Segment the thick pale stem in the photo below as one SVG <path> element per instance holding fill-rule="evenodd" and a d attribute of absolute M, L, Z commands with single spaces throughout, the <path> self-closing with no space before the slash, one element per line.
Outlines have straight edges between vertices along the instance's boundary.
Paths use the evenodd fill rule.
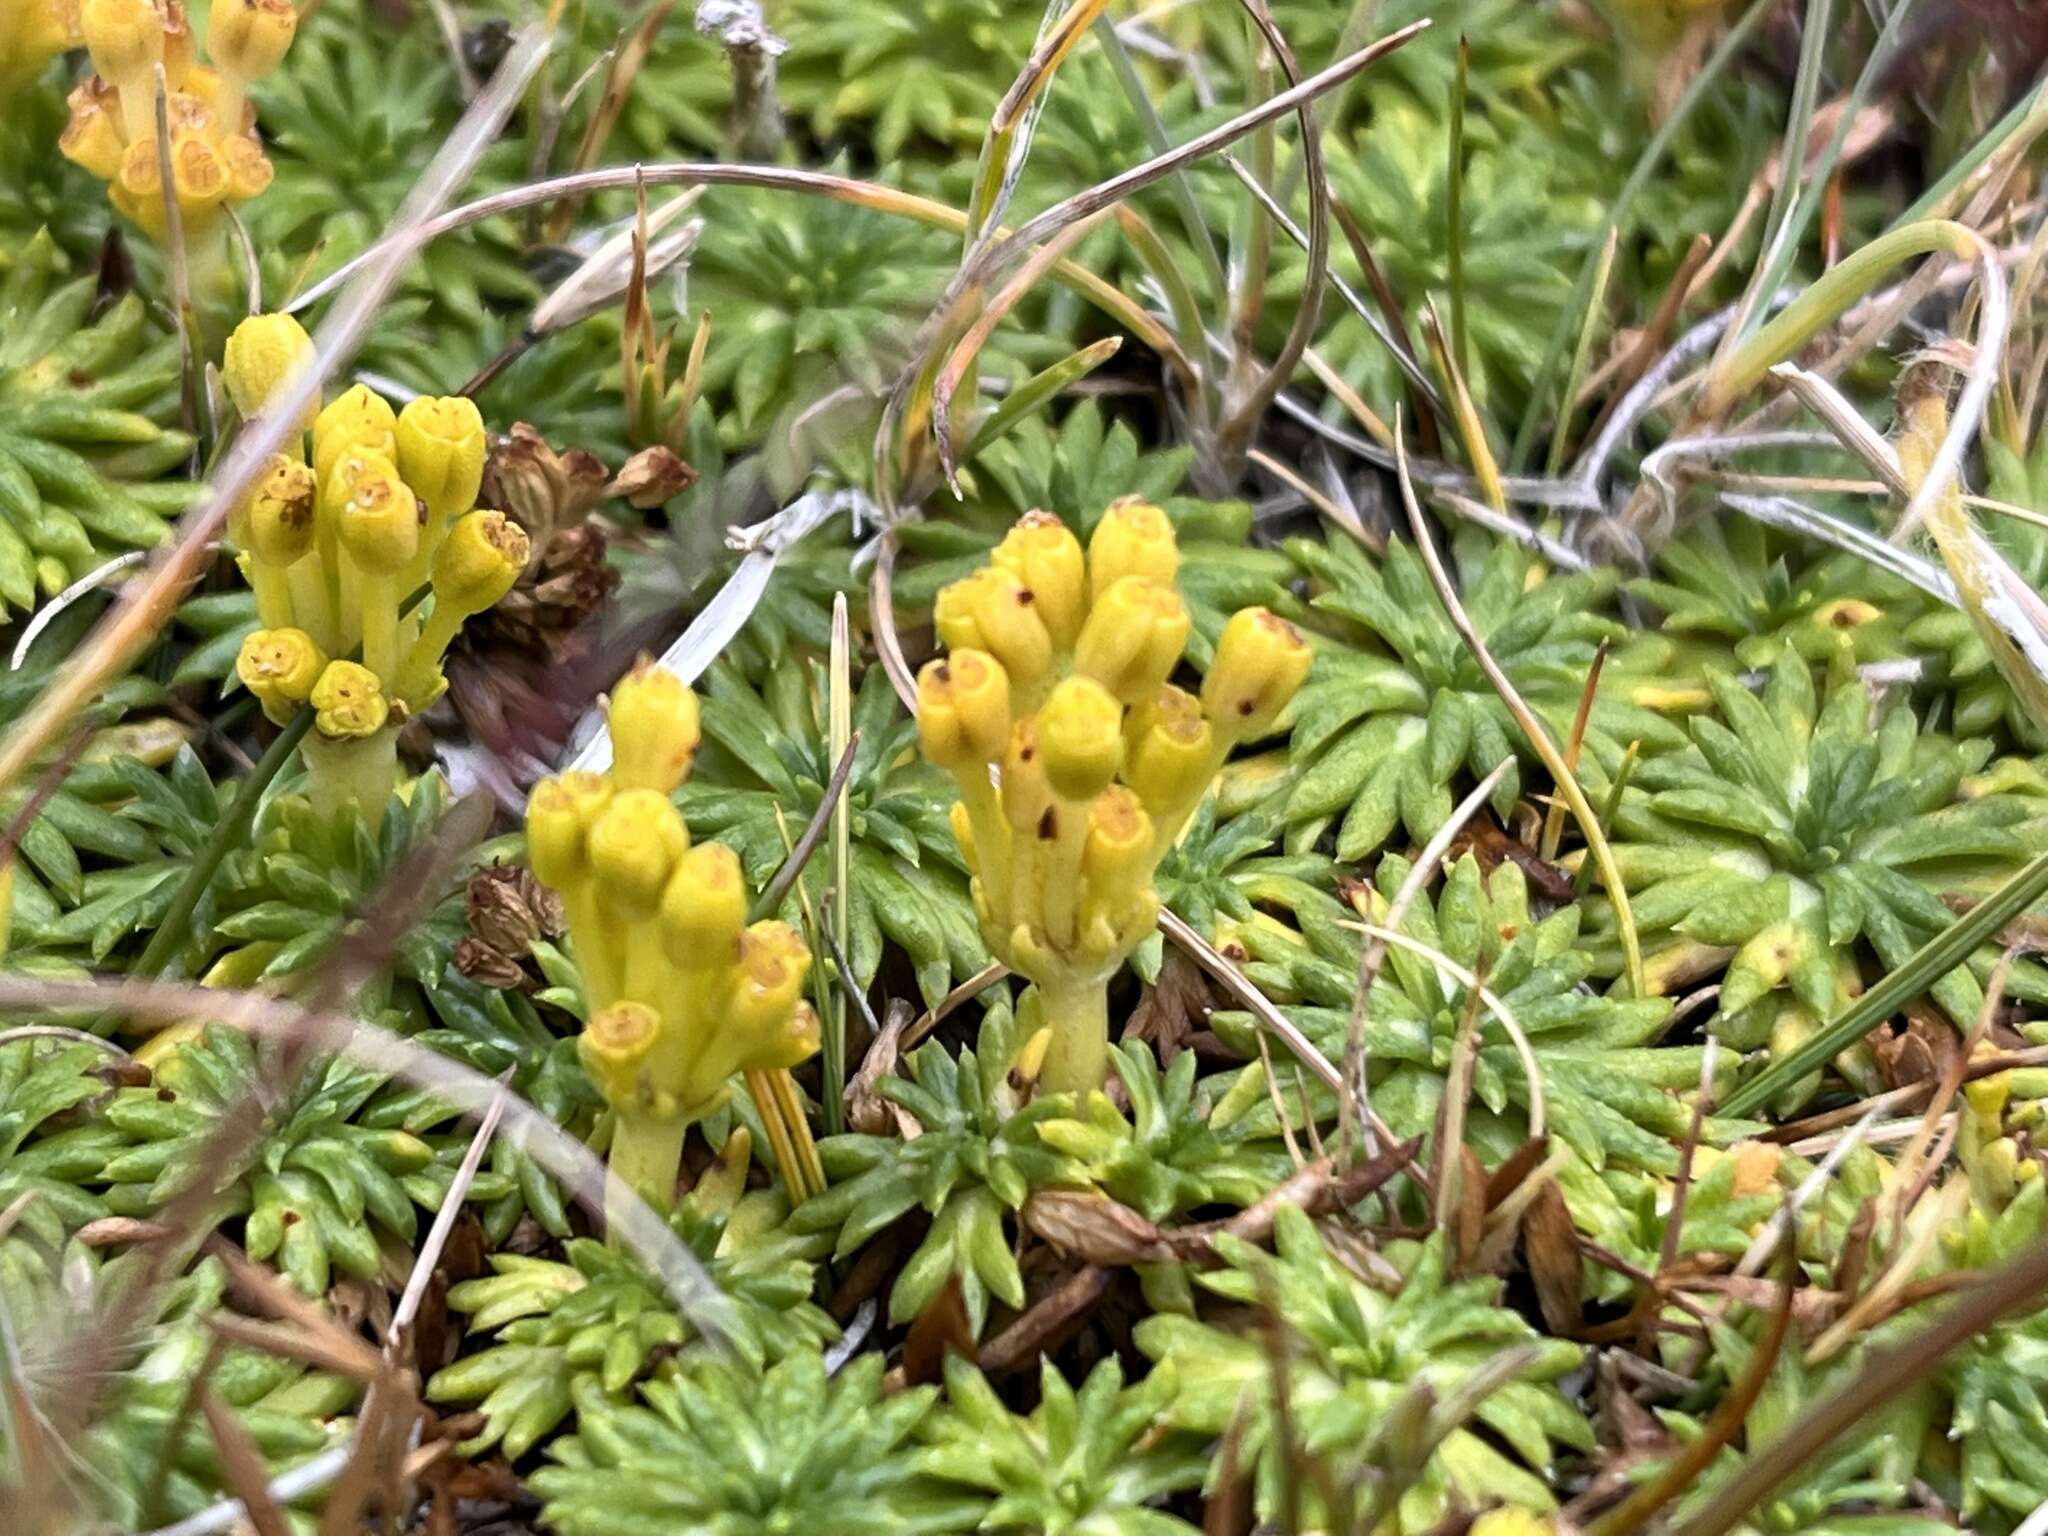
<path fill-rule="evenodd" d="M 409 698 L 425 690 L 442 655 L 467 617 L 436 596 L 433 607 L 421 625 L 419 637 L 413 644 L 405 659 L 400 682 L 400 694 Z"/>
<path fill-rule="evenodd" d="M 327 582 L 317 559 L 309 556 L 295 561 L 287 571 L 290 606 L 298 627 L 307 631 L 328 655 L 337 654 L 347 649 L 340 644 Z"/>
<path fill-rule="evenodd" d="M 388 689 L 398 681 L 400 661 L 398 622 L 398 593 L 394 579 L 388 575 L 364 573 L 360 578 L 362 640 L 364 664 Z"/>
<path fill-rule="evenodd" d="M 1082 1093 L 1102 1087 L 1106 1080 L 1108 1045 L 1107 984 L 1102 981 L 1081 981 L 1040 985 L 1042 1015 L 1052 1028 L 1052 1035 L 1041 1078 L 1045 1091 Z"/>
<path fill-rule="evenodd" d="M 305 628 L 296 620 L 289 573 L 286 569 L 265 562 L 252 555 L 248 557 L 248 575 L 256 600 L 260 623 L 266 628 L 272 629 L 295 626 Z"/>
<path fill-rule="evenodd" d="M 622 1223 L 619 1216 L 623 1190 L 631 1190 L 665 1213 L 673 1203 L 684 1143 L 691 1120 L 682 1115 L 662 1117 L 616 1110 L 608 1165 L 617 1182 L 608 1187 L 607 1225 L 615 1247 Z"/>
<path fill-rule="evenodd" d="M 328 817 L 353 806 L 373 833 L 378 829 L 397 782 L 397 730 L 389 726 L 363 738 L 330 738 L 316 730 L 308 734 L 302 747 L 308 770 L 308 796 L 316 812 Z"/>

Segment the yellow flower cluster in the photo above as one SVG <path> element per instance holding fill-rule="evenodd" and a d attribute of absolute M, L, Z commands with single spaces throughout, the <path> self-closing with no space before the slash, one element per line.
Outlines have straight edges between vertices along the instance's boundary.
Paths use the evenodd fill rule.
<path fill-rule="evenodd" d="M 1185 652 L 1190 618 L 1175 585 L 1179 554 L 1170 522 L 1159 507 L 1129 497 L 1108 508 L 1084 552 L 1076 536 L 1050 513 L 1027 513 L 996 547 L 989 564 L 939 593 L 934 622 L 948 654 L 927 664 L 918 682 L 918 722 L 924 754 L 952 775 L 961 791 L 952 822 L 973 874 L 973 895 L 983 933 L 998 959 L 1037 985 L 1036 1007 L 1052 1031 L 1043 1079 L 1054 1092 L 1100 1086 L 1106 1065 L 1106 983 L 1158 916 L 1152 876 L 1235 744 L 1269 730 L 1306 675 L 1311 656 L 1298 631 L 1263 608 L 1246 609 L 1229 619 L 1199 696 L 1169 683 Z"/>
<path fill-rule="evenodd" d="M 70 94 L 70 119 L 59 143 L 65 156 L 108 183 L 111 202 L 122 213 L 159 241 L 169 227 L 158 138 L 157 69 L 163 69 L 170 178 L 187 237 L 211 226 L 224 206 L 245 201 L 268 187 L 273 173 L 256 131 L 246 85 L 274 70 L 292 41 L 298 17 L 289 0 L 215 0 L 210 11 L 205 64 L 197 63 L 192 28 L 179 0 L 81 0 L 77 33 L 89 51 L 96 71 Z"/>
<path fill-rule="evenodd" d="M 80 43 L 77 0 L 0 0 L 0 92 L 11 93 L 38 75 L 53 57 Z"/>
<path fill-rule="evenodd" d="M 780 921 L 747 922 L 750 899 L 737 856 L 721 843 L 694 844 L 670 796 L 689 772 L 699 739 L 697 698 L 671 672 L 644 663 L 618 684 L 607 707 L 614 762 L 606 774 L 572 772 L 545 779 L 530 796 L 527 817 L 528 852 L 536 878 L 561 895 L 590 1013 L 579 1047 L 587 1072 L 614 1113 L 611 1165 L 625 1183 L 665 1204 L 673 1192 L 686 1128 L 722 1103 L 730 1076 L 744 1071 L 793 1197 L 824 1183 L 790 1071 L 819 1049 L 817 1016 L 801 996 L 811 957 L 798 932 Z"/>
<path fill-rule="evenodd" d="M 440 658 L 463 622 L 503 598 L 526 566 L 530 547 L 523 531 L 500 512 L 474 509 L 486 452 L 486 433 L 476 408 L 468 399 L 422 397 L 396 413 L 380 396 L 358 384 L 312 418 L 310 463 L 300 440 L 274 458 L 228 528 L 264 626 L 247 637 L 237 662 L 240 679 L 280 723 L 310 703 L 320 735 L 336 741 L 369 738 L 431 703 L 445 687 Z M 266 315 L 244 321 L 227 343 L 223 372 L 226 389 L 246 418 L 259 414 L 312 358 L 311 340 L 290 316 Z M 400 607 L 423 582 L 433 593 L 423 618 Z M 361 662 L 342 659 L 360 646 Z"/>

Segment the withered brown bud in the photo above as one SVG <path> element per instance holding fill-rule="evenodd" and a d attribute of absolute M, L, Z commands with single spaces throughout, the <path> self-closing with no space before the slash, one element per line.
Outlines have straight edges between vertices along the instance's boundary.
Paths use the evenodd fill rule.
<path fill-rule="evenodd" d="M 565 924 L 559 897 L 539 883 L 525 866 L 496 865 L 477 873 L 467 889 L 466 913 L 472 934 L 491 948 L 515 961 L 524 958 L 538 941 L 560 938 Z"/>
<path fill-rule="evenodd" d="M 661 505 L 693 484 L 697 477 L 696 471 L 668 448 L 658 445 L 640 450 L 629 458 L 607 488 L 607 495 L 621 497 L 637 510 L 648 510 Z"/>
<path fill-rule="evenodd" d="M 533 985 L 533 979 L 518 962 L 472 934 L 459 940 L 453 949 L 453 964 L 459 973 L 483 986 L 496 990 L 524 990 Z"/>
<path fill-rule="evenodd" d="M 494 441 L 484 469 L 479 504 L 503 510 L 528 533 L 535 562 L 552 534 L 580 524 L 607 495 L 608 477 L 600 460 L 580 448 L 558 455 L 532 426 L 517 422 L 506 437 Z"/>

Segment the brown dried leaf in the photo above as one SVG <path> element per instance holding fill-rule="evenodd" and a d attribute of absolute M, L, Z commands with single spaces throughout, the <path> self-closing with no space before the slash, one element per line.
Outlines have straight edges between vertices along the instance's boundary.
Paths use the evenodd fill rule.
<path fill-rule="evenodd" d="M 901 1368 L 906 1386 L 937 1384 L 943 1380 L 946 1355 L 956 1353 L 972 1361 L 976 1354 L 974 1331 L 965 1306 L 963 1290 L 957 1273 L 950 1276 L 934 1298 L 911 1324 L 904 1345 Z"/>
<path fill-rule="evenodd" d="M 1545 1322 L 1552 1332 L 1564 1337 L 1575 1337 L 1582 1324 L 1583 1272 L 1577 1234 L 1562 1190 L 1553 1179 L 1546 1178 L 1542 1188 L 1522 1216 L 1522 1228 L 1525 1258 Z"/>

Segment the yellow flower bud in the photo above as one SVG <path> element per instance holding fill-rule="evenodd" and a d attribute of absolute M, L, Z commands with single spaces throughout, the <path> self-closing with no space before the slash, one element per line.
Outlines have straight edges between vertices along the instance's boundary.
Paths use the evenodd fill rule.
<path fill-rule="evenodd" d="M 1113 781 L 1123 759 L 1123 710 L 1115 698 L 1095 680 L 1073 675 L 1056 686 L 1038 715 L 1037 730 L 1044 769 L 1053 790 L 1064 799 L 1090 801 Z"/>
<path fill-rule="evenodd" d="M 1097 599 L 1123 577 L 1138 575 L 1165 587 L 1173 586 L 1178 566 L 1177 541 L 1170 521 L 1161 508 L 1134 496 L 1118 499 L 1105 511 L 1088 544 L 1088 569 L 1091 599 Z"/>
<path fill-rule="evenodd" d="M 724 1025 L 744 1041 L 772 1046 L 788 1033 L 812 958 L 798 933 L 784 922 L 767 920 L 752 925 L 741 934 L 737 969 Z M 749 1065 L 766 1066 L 776 1063 L 749 1061 Z"/>
<path fill-rule="evenodd" d="M 352 452 L 366 452 L 390 459 L 396 458 L 395 414 L 387 401 L 360 383 L 341 393 L 320 411 L 314 423 L 314 467 L 318 484 L 326 488 L 337 463 Z"/>
<path fill-rule="evenodd" d="M 1125 779 L 1154 819 L 1177 822 L 1204 794 L 1215 766 L 1214 732 L 1194 695 L 1170 685 L 1160 689 L 1151 702 L 1131 714 L 1135 728 L 1128 729 Z"/>
<path fill-rule="evenodd" d="M 404 479 L 441 519 L 467 512 L 476 502 L 486 454 L 486 434 L 479 410 L 469 398 L 459 397 L 420 397 L 407 404 L 396 421 L 397 466 Z"/>
<path fill-rule="evenodd" d="M 118 84 L 166 60 L 169 19 L 164 5 L 155 0 L 85 0 L 80 9 L 80 31 L 97 73 Z"/>
<path fill-rule="evenodd" d="M 695 695 L 672 671 L 643 661 L 614 687 L 606 709 L 613 751 L 613 776 L 621 788 L 646 788 L 669 794 L 687 778 L 700 741 L 699 706 Z"/>
<path fill-rule="evenodd" d="M 489 608 L 508 593 L 525 567 L 531 549 L 525 532 L 499 511 L 471 511 L 455 522 L 434 558 L 432 581 L 436 610 L 471 615 Z"/>
<path fill-rule="evenodd" d="M 1002 664 L 1014 689 L 1028 696 L 1042 683 L 1051 667 L 1053 654 L 1052 639 L 1037 611 L 1032 592 L 1007 571 L 990 567 L 973 589 L 973 618 L 984 643 L 980 646 Z"/>
<path fill-rule="evenodd" d="M 612 796 L 612 788 L 605 776 L 583 772 L 571 772 L 543 779 L 529 795 L 526 825 L 529 858 L 536 878 L 544 885 L 564 893 L 589 872 L 587 843 L 589 830 Z"/>
<path fill-rule="evenodd" d="M 293 40 L 298 18 L 289 0 L 215 0 L 208 17 L 207 50 L 211 59 L 221 68 L 244 79 L 261 79 L 277 67 Z"/>
<path fill-rule="evenodd" d="M 1104 903 L 1131 896 L 1146 885 L 1153 868 L 1153 821 L 1133 791 L 1122 785 L 1111 785 L 1089 804 L 1087 837 L 1081 867 L 1092 898 Z"/>
<path fill-rule="evenodd" d="M 315 727 L 324 735 L 336 738 L 361 738 L 375 734 L 389 719 L 389 707 L 376 674 L 354 661 L 330 660 L 311 692 L 309 699 L 316 711 Z"/>
<path fill-rule="evenodd" d="M 680 1107 L 664 1105 L 662 1088 L 650 1080 L 649 1065 L 663 1026 L 654 1008 L 635 1001 L 619 1001 L 597 1011 L 579 1036 L 578 1054 L 592 1084 L 612 1107 L 647 1110 Z"/>
<path fill-rule="evenodd" d="M 274 176 L 274 167 L 255 140 L 243 135 L 235 134 L 223 138 L 217 146 L 228 175 L 228 201 L 244 202 L 260 194 L 269 186 Z"/>
<path fill-rule="evenodd" d="M 387 577 L 403 569 L 417 553 L 422 511 L 419 501 L 388 460 L 368 455 L 343 460 L 336 468 L 337 488 L 343 488 L 336 514 L 336 529 L 343 549 L 363 571 Z"/>
<path fill-rule="evenodd" d="M 1227 623 L 1217 645 L 1214 660 L 1202 687 L 1202 702 L 1218 733 L 1233 741 L 1267 732 L 1306 677 L 1313 657 L 1298 630 L 1261 606 L 1238 611 Z"/>
<path fill-rule="evenodd" d="M 252 420 L 313 364 L 314 343 L 297 320 L 286 313 L 252 315 L 239 324 L 226 342 L 221 379 L 242 417 Z M 308 430 L 317 412 L 317 402 L 309 402 L 301 430 Z"/>
<path fill-rule="evenodd" d="M 691 847 L 679 862 L 664 891 L 660 911 L 663 944 L 672 962 L 685 970 L 701 970 L 736 963 L 749 904 L 744 878 L 736 853 L 721 843 L 705 843 Z"/>
<path fill-rule="evenodd" d="M 244 640 L 237 658 L 237 675 L 250 692 L 263 702 L 296 703 L 309 699 L 329 662 L 314 640 L 301 629 L 287 627 L 252 631 Z"/>
<path fill-rule="evenodd" d="M 1020 519 L 992 552 L 991 563 L 1010 572 L 1032 592 L 1036 609 L 1057 649 L 1070 649 L 1081 628 L 1088 599 L 1087 561 L 1079 541 L 1056 514 L 1033 510 Z"/>
<path fill-rule="evenodd" d="M 999 663 L 983 651 L 967 648 L 929 662 L 920 672 L 918 683 L 918 720 L 921 744 L 928 759 L 950 771 L 969 771 L 997 760 L 1006 746 L 1010 730 L 1008 675 Z"/>
<path fill-rule="evenodd" d="M 984 567 L 942 588 L 935 599 L 933 618 L 935 632 L 941 644 L 951 650 L 967 648 L 985 649 L 985 640 L 975 616 L 978 590 L 988 581 L 989 571 Z"/>
<path fill-rule="evenodd" d="M 280 568 L 290 566 L 311 549 L 315 535 L 315 495 L 311 469 L 281 454 L 273 456 L 253 492 L 246 515 L 247 551 L 263 563 Z"/>
<path fill-rule="evenodd" d="M 1132 704 L 1152 697 L 1176 667 L 1184 651 L 1191 621 L 1178 591 L 1142 577 L 1128 576 L 1109 587 L 1091 609 L 1075 650 L 1075 670 L 1098 681 L 1118 698 Z"/>
<path fill-rule="evenodd" d="M 22 85 L 39 75 L 50 59 L 76 44 L 76 7 L 57 0 L 15 0 L 0 7 L 0 69 L 0 88 Z"/>
<path fill-rule="evenodd" d="M 69 95 L 70 117 L 58 143 L 62 155 L 103 181 L 113 181 L 119 173 L 126 145 L 118 122 L 119 104 L 111 85 L 95 74 L 76 87 Z"/>
<path fill-rule="evenodd" d="M 604 903 L 627 922 L 641 922 L 655 915 L 677 864 L 689 847 L 688 833 L 680 814 L 664 793 L 649 789 L 628 789 L 616 791 L 589 829 L 587 847 L 591 870 Z"/>

